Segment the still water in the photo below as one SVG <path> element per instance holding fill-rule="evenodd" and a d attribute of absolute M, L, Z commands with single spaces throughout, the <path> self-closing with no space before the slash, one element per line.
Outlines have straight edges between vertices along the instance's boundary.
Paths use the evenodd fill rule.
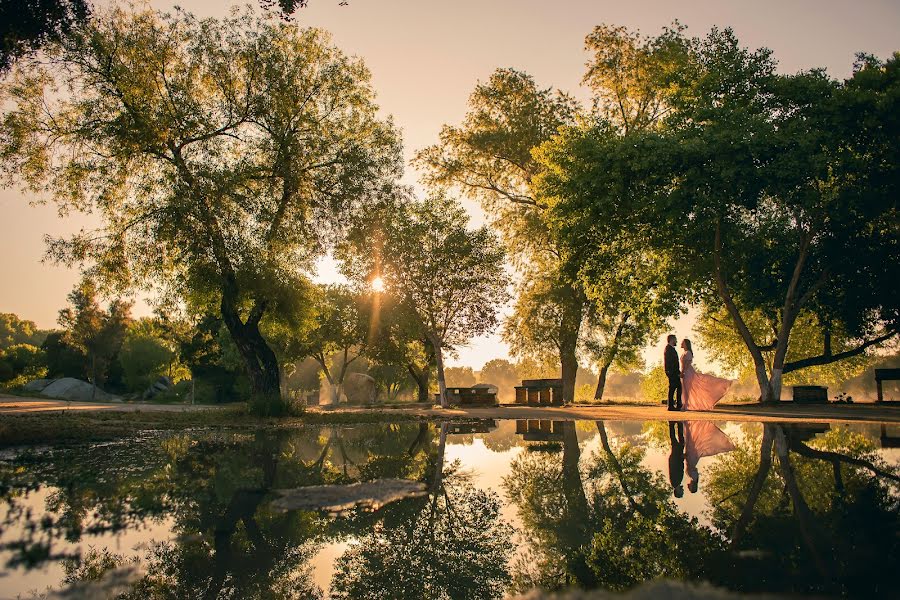
<path fill-rule="evenodd" d="M 900 561 L 900 451 L 900 425 L 787 425 L 719 422 L 535 421 L 416 423 L 155 434 L 111 443 L 19 449 L 0 456 L 0 598 L 41 598 L 56 590 L 126 572 L 131 598 L 502 598 L 537 587 L 554 590 L 576 587 L 621 590 L 658 577 L 710 582 L 729 589 L 829 596 L 897 597 Z M 354 483 L 401 479 L 409 492 L 386 497 L 378 487 Z M 285 510 L 277 501 L 283 494 L 298 499 L 306 508 Z M 384 505 L 374 511 L 351 507 L 374 499 Z"/>

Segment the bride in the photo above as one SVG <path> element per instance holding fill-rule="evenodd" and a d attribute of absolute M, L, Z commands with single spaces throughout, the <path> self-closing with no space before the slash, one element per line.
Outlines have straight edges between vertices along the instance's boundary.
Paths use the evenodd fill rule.
<path fill-rule="evenodd" d="M 683 398 L 683 410 L 711 410 L 726 392 L 733 381 L 698 372 L 693 367 L 693 356 L 691 343 L 689 339 L 683 339 L 681 346 L 683 352 L 681 359 Z"/>

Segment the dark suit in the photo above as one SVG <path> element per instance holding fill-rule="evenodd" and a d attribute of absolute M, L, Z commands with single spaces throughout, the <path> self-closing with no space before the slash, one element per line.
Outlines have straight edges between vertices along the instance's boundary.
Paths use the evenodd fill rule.
<path fill-rule="evenodd" d="M 669 383 L 667 401 L 668 407 L 671 411 L 682 408 L 682 386 L 678 355 L 674 347 L 667 344 L 664 351 L 664 367 Z M 673 394 L 675 397 L 673 402 Z"/>
<path fill-rule="evenodd" d="M 684 439 L 684 424 L 681 422 L 675 422 L 671 421 L 668 423 L 671 446 L 671 452 L 669 458 L 669 474 L 670 482 L 675 489 L 681 486 L 683 481 L 685 464 L 684 459 L 685 444 Z"/>

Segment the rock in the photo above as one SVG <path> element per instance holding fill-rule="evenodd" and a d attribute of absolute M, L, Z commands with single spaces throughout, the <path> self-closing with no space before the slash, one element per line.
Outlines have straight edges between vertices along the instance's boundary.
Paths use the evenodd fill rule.
<path fill-rule="evenodd" d="M 41 390 L 42 395 L 52 398 L 73 401 L 92 401 L 93 386 L 89 383 L 78 379 L 66 377 L 54 381 Z M 107 402 L 122 400 L 119 397 L 105 392 L 98 387 L 93 397 L 95 401 Z"/>
<path fill-rule="evenodd" d="M 350 373 L 345 378 L 343 390 L 348 402 L 357 404 L 370 403 L 375 402 L 377 395 L 376 381 L 368 375 L 361 373 Z"/>
<path fill-rule="evenodd" d="M 173 382 L 167 376 L 161 376 L 142 393 L 142 399 L 150 399 L 172 388 Z"/>
<path fill-rule="evenodd" d="M 290 489 L 275 490 L 279 497 L 271 502 L 272 508 L 278 511 L 301 510 L 320 510 L 333 515 L 343 514 L 357 507 L 367 510 L 374 511 L 387 504 L 406 498 L 421 497 L 427 494 L 426 484 L 420 482 L 402 479 L 381 479 L 367 482 L 342 485 L 319 485 Z"/>
<path fill-rule="evenodd" d="M 26 391 L 33 392 L 40 392 L 46 388 L 49 385 L 55 381 L 51 379 L 37 379 L 32 381 L 25 384 L 22 389 Z"/>

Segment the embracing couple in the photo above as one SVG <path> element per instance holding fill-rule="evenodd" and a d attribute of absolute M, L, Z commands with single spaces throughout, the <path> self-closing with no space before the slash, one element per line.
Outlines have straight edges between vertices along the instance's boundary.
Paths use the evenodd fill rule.
<path fill-rule="evenodd" d="M 697 372 L 692 365 L 693 355 L 690 340 L 684 339 L 681 344 L 683 352 L 679 365 L 679 357 L 675 348 L 677 340 L 676 335 L 668 335 L 664 354 L 664 368 L 669 382 L 667 402 L 669 411 L 684 410 L 710 410 L 726 393 L 732 382 L 728 380 Z"/>

